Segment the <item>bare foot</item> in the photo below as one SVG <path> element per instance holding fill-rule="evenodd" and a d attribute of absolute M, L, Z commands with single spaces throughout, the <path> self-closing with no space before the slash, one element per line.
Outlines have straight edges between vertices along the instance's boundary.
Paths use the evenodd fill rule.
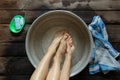
<path fill-rule="evenodd" d="M 49 52 L 54 53 L 56 52 L 57 47 L 58 47 L 61 40 L 62 39 L 65 32 L 65 30 L 61 30 L 55 33 L 55 37 L 48 49 Z"/>
<path fill-rule="evenodd" d="M 75 49 L 75 47 L 72 40 L 71 36 L 69 35 L 67 39 L 67 55 L 72 55 Z"/>
<path fill-rule="evenodd" d="M 65 33 L 61 41 L 58 49 L 56 53 L 56 56 L 54 56 L 61 59 L 63 54 L 65 54 L 66 53 L 67 43 L 66 41 L 68 37 L 68 35 L 69 34 Z"/>

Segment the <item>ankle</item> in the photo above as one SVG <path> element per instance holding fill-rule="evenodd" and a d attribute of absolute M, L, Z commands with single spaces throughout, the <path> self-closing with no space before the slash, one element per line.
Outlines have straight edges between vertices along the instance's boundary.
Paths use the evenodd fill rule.
<path fill-rule="evenodd" d="M 54 61 L 60 61 L 61 63 L 61 59 L 62 57 L 57 55 L 54 57 Z"/>

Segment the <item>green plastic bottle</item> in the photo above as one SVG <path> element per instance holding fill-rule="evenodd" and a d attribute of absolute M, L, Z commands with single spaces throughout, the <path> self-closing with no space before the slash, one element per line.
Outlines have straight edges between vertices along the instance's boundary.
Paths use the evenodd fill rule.
<path fill-rule="evenodd" d="M 11 32 L 16 33 L 20 33 L 24 27 L 25 25 L 25 21 L 24 17 L 20 15 L 17 15 L 13 17 L 10 23 L 9 28 Z"/>

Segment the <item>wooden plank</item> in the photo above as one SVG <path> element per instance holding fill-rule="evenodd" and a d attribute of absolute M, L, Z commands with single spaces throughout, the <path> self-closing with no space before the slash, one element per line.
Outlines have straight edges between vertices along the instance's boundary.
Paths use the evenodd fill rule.
<path fill-rule="evenodd" d="M 92 80 L 119 80 L 120 78 L 120 77 L 112 74 L 108 76 L 107 74 L 107 76 L 105 75 L 98 74 L 96 75 L 87 75 L 89 74 L 84 75 L 78 74 L 80 75 L 76 75 L 75 77 L 70 78 L 70 80 L 89 80 L 87 79 Z M 6 76 L 0 76 L 0 80 L 29 80 L 30 79 L 30 75 L 10 75 Z"/>
<path fill-rule="evenodd" d="M 31 75 L 9 75 L 5 76 L 0 76 L 0 80 L 29 80 L 30 76 Z"/>
<path fill-rule="evenodd" d="M 89 80 L 87 79 L 92 80 L 119 80 L 120 78 L 119 76 L 117 76 L 111 75 L 106 77 L 106 75 L 99 75 L 101 74 L 97 75 L 93 75 L 95 76 L 89 75 L 83 75 L 81 76 L 80 74 L 74 77 L 70 78 L 70 80 Z M 30 75 L 11 75 L 7 76 L 0 76 L 0 80 L 29 80 L 30 79 Z"/>
<path fill-rule="evenodd" d="M 0 9 L 19 9 L 23 10 L 24 9 L 28 9 L 32 10 L 35 9 L 33 10 L 38 9 L 36 10 L 45 9 L 55 9 L 59 8 L 64 9 L 72 9 L 87 10 L 120 10 L 120 4 L 117 3 L 120 3 L 120 1 L 118 0 L 0 0 Z M 102 7 L 101 5 L 102 3 Z"/>
<path fill-rule="evenodd" d="M 6 76 L 0 76 L 0 80 L 7 80 Z"/>
<path fill-rule="evenodd" d="M 15 35 L 11 33 L 10 34 L 9 28 L 9 24 L 0 24 L 0 43 L 5 42 L 3 43 L 8 42 L 18 42 L 16 43 L 21 42 L 25 42 L 25 39 L 27 31 L 30 25 L 31 24 L 26 24 L 25 28 L 24 29 L 21 34 Z M 112 24 L 108 25 L 110 24 L 106 25 L 107 30 L 109 37 L 109 41 L 112 42 L 120 42 L 120 35 L 119 37 L 120 33 L 120 25 L 110 25 Z"/>
<path fill-rule="evenodd" d="M 117 72 L 113 71 L 111 72 L 106 75 L 101 74 L 101 73 L 94 75 L 89 75 L 88 72 L 88 65 L 82 72 L 71 78 L 69 79 L 72 80 L 80 80 L 78 79 L 85 80 L 89 80 L 87 79 L 92 80 L 119 80 L 120 78 L 119 73 L 120 75 L 120 72 L 116 71 Z M 7 75 L 4 76 L 0 76 L 0 80 L 9 80 L 7 79 L 12 80 L 29 80 L 31 75 L 32 74 L 22 75 L 17 75 L 13 74 L 15 75 L 9 75 L 5 76 Z M 113 74 L 114 74 L 114 75 L 113 76 Z"/>
<path fill-rule="evenodd" d="M 14 57 L 12 56 L 17 57 L 26 57 L 27 55 L 26 56 L 25 44 L 23 43 L 0 43 L 0 57 Z M 120 52 L 120 42 L 113 42 L 110 44 L 112 44 L 114 48 Z"/>
<path fill-rule="evenodd" d="M 86 23 L 90 23 L 92 20 L 93 16 L 100 16 L 103 20 L 105 23 L 105 24 L 110 23 L 115 23 L 113 24 L 120 23 L 120 16 L 119 18 L 120 14 L 120 11 L 73 11 L 73 12 L 83 19 Z M 117 22 L 117 20 L 118 20 L 118 21 Z"/>
<path fill-rule="evenodd" d="M 116 42 L 109 42 L 112 44 L 113 48 L 117 50 L 119 53 L 120 51 L 120 43 Z"/>
<path fill-rule="evenodd" d="M 16 42 L 25 42 L 25 37 L 28 29 L 30 25 L 25 25 L 25 27 L 23 31 L 19 34 L 15 34 L 10 32 L 9 28 L 9 24 L 0 24 L 0 42 L 11 42 L 9 41 Z"/>
<path fill-rule="evenodd" d="M 120 42 L 120 25 L 106 25 L 106 28 L 108 33 L 109 41 L 112 42 Z"/>
<path fill-rule="evenodd" d="M 120 34 L 109 34 L 109 41 L 112 42 L 120 42 Z"/>
<path fill-rule="evenodd" d="M 83 75 L 81 76 L 80 74 L 74 77 L 70 78 L 70 80 L 89 80 L 87 79 L 92 80 L 119 80 L 120 78 L 119 76 L 117 76 L 111 75 L 106 77 L 105 75 L 97 75 L 93 76 L 89 75 Z M 0 80 L 29 80 L 30 79 L 30 75 L 11 75 L 7 76 L 0 76 Z M 111 79 L 111 77 L 112 77 L 112 78 Z"/>
<path fill-rule="evenodd" d="M 120 32 L 120 25 L 116 25 L 108 24 L 110 25 L 106 25 L 106 27 L 108 34 L 119 34 Z"/>
<path fill-rule="evenodd" d="M 34 69 L 31 65 L 26 57 L 22 58 L 24 57 L 0 57 L 0 74 L 3 76 L 0 76 L 0 80 L 7 80 L 5 79 L 9 80 L 7 79 L 12 80 L 27 80 L 31 75 L 34 70 Z M 71 80 L 80 80 L 78 79 L 85 80 L 89 80 L 87 79 L 92 80 L 119 80 L 120 78 L 120 71 L 113 71 L 109 73 L 106 75 L 104 75 L 100 73 L 92 76 L 93 75 L 89 75 L 88 70 L 89 72 L 89 66 L 87 66 L 84 70 L 75 76 L 70 79 Z"/>
<path fill-rule="evenodd" d="M 25 45 L 24 41 L 23 43 L 18 43 L 20 42 L 16 43 L 0 43 L 0 57 L 6 57 L 10 56 L 9 57 L 11 56 L 14 57 L 12 56 L 17 57 L 26 57 L 27 55 L 26 54 Z"/>
<path fill-rule="evenodd" d="M 13 16 L 17 15 L 21 15 L 25 17 L 26 21 L 26 23 L 32 23 L 37 17 L 46 12 L 48 11 L 24 11 L 10 10 L 0 10 L 0 15 L 3 15 L 4 13 L 4 16 L 0 16 L 0 23 L 10 23 L 10 22 L 13 17 Z"/>
<path fill-rule="evenodd" d="M 120 80 L 120 75 L 119 77 L 120 73 L 120 72 L 116 72 L 118 71 L 114 72 L 116 71 L 112 71 L 108 73 L 105 75 L 101 73 L 96 74 L 94 75 L 90 75 L 88 71 L 90 71 L 87 69 L 89 69 L 88 65 L 82 72 L 75 76 L 69 79 L 72 80 Z"/>
<path fill-rule="evenodd" d="M 30 74 L 28 75 L 32 74 L 32 73 L 34 69 L 34 68 L 30 63 L 27 57 L 0 57 L 0 75 L 26 75 Z"/>
<path fill-rule="evenodd" d="M 86 23 L 90 23 L 93 17 L 93 16 L 97 15 L 101 16 L 105 23 L 113 23 L 115 24 L 118 23 L 116 24 L 120 23 L 120 16 L 119 18 L 120 14 L 120 11 L 72 11 L 71 9 L 71 11 L 81 17 Z M 18 15 L 19 15 L 19 14 L 24 16 L 26 20 L 26 23 L 32 23 L 37 17 L 46 12 L 47 12 L 47 10 L 41 11 L 23 11 L 9 10 L 0 10 L 0 15 L 3 15 L 4 13 L 4 16 L 0 16 L 0 23 L 10 23 L 11 20 L 13 16 Z"/>
<path fill-rule="evenodd" d="M 105 75 L 101 73 L 96 74 L 94 75 L 90 75 L 89 72 L 89 64 L 83 71 L 79 73 L 75 76 L 69 79 L 72 80 L 119 80 L 120 78 L 119 73 L 120 75 L 120 71 L 112 71 L 108 73 Z M 114 74 L 114 75 L 113 76 L 113 74 Z"/>

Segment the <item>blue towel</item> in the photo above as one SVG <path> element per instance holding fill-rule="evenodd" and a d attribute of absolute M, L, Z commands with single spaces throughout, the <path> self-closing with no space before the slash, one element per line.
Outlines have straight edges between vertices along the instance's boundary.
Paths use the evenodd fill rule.
<path fill-rule="evenodd" d="M 120 63 L 115 59 L 119 54 L 119 52 L 114 49 L 108 40 L 108 35 L 106 31 L 105 25 L 101 18 L 98 16 L 94 16 L 92 22 L 88 27 L 91 32 L 93 39 L 95 47 L 94 46 L 93 52 L 90 63 L 89 68 L 89 73 L 91 74 L 95 74 L 99 72 L 107 73 L 108 72 L 112 70 L 120 70 Z"/>

